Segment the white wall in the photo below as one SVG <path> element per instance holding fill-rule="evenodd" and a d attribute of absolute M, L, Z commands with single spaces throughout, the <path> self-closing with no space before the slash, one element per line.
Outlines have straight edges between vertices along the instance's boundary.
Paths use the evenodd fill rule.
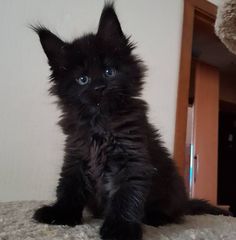
<path fill-rule="evenodd" d="M 0 0 L 0 27 L 1 31 L 0 44 L 0 125 L 0 201 L 40 199 L 50 199 L 54 198 L 54 192 L 63 155 L 63 143 L 64 137 L 56 124 L 60 113 L 53 104 L 54 98 L 47 96 L 49 70 L 46 59 L 37 36 L 26 25 L 39 22 L 57 32 L 65 39 L 70 39 L 74 36 L 78 36 L 82 33 L 96 30 L 98 22 L 104 1 L 82 0 Z M 150 115 L 153 123 L 160 128 L 167 146 L 172 152 L 173 148 L 176 102 L 179 60 L 181 36 L 183 4 L 183 0 L 151 0 L 147 1 L 141 0 L 116 0 L 116 6 L 119 17 L 125 32 L 132 34 L 133 38 L 138 44 L 138 52 L 145 60 L 149 68 L 149 72 L 144 93 L 145 97 L 150 104 Z"/>

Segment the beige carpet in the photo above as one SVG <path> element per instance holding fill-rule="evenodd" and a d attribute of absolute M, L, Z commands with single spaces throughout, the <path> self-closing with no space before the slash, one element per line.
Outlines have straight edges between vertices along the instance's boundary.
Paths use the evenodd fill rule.
<path fill-rule="evenodd" d="M 84 224 L 73 228 L 65 226 L 57 226 L 35 223 L 31 218 L 34 209 L 38 208 L 43 203 L 34 201 L 28 202 L 24 202 L 0 203 L 0 240 L 31 240 L 35 239 L 40 240 L 89 240 L 99 240 L 98 230 L 102 220 L 97 220 L 86 217 Z M 229 217 L 204 215 L 206 216 L 187 216 L 184 224 L 178 225 L 172 225 L 156 228 L 148 226 L 144 226 L 144 240 L 151 240 L 155 239 L 160 240 L 236 240 L 236 219 Z"/>

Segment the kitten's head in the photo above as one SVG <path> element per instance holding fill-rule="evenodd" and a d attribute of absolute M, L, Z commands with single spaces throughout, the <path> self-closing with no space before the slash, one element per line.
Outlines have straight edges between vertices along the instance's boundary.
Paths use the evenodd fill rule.
<path fill-rule="evenodd" d="M 115 12 L 112 4 L 107 4 L 104 8 L 100 20 L 98 30 L 96 34 L 88 34 L 76 39 L 71 43 L 63 41 L 43 26 L 38 26 L 33 29 L 38 33 L 43 48 L 48 60 L 52 73 L 51 77 L 52 83 L 51 93 L 58 96 L 62 104 L 67 104 L 79 106 L 82 105 L 89 109 L 96 109 L 99 105 L 108 104 L 115 104 L 120 101 L 127 98 L 139 96 L 142 85 L 142 80 L 145 69 L 141 61 L 131 53 L 134 47 L 123 33 L 118 19 Z"/>

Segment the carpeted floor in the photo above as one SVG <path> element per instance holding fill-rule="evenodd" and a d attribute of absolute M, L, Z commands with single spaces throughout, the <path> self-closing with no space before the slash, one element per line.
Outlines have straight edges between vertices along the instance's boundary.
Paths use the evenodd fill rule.
<path fill-rule="evenodd" d="M 0 203 L 0 240 L 7 240 L 54 240 L 99 240 L 98 230 L 102 220 L 97 220 L 86 217 L 83 225 L 72 228 L 65 226 L 55 226 L 35 223 L 31 218 L 34 209 L 38 208 L 43 203 L 41 202 L 30 201 L 32 202 L 22 202 Z M 172 225 L 156 228 L 148 226 L 144 226 L 144 240 L 155 240 L 153 239 L 162 240 L 236 240 L 236 219 L 229 217 L 204 215 L 206 216 L 187 216 L 184 224 L 178 225 Z"/>

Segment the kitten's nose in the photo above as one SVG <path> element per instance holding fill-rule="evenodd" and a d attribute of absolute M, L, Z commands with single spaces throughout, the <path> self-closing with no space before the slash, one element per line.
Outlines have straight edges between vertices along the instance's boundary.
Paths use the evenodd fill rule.
<path fill-rule="evenodd" d="M 94 89 L 96 91 L 101 91 L 102 92 L 106 87 L 106 85 L 102 84 L 101 85 L 95 86 Z"/>

